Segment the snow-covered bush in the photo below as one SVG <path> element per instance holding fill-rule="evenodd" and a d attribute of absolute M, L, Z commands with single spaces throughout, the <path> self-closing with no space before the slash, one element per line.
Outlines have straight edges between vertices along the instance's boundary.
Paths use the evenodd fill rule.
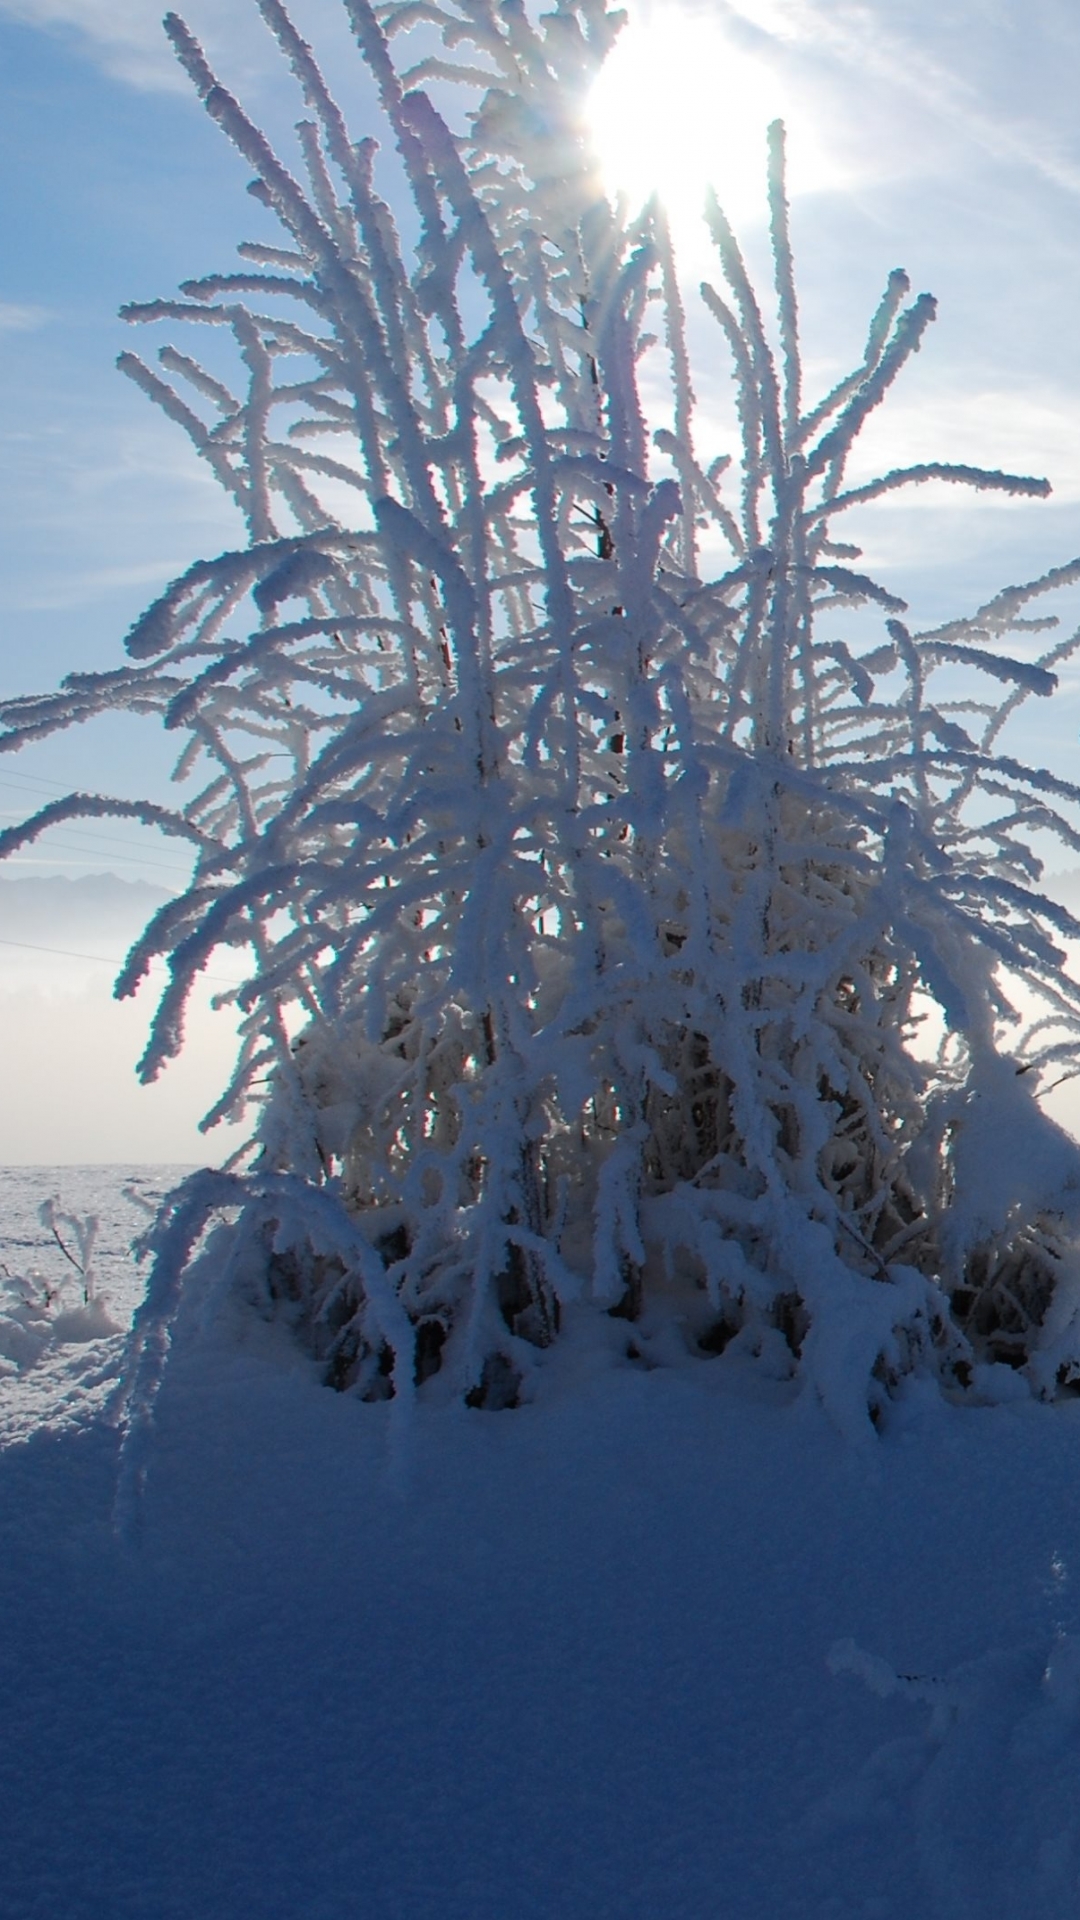
<path fill-rule="evenodd" d="M 155 712 L 186 740 L 176 772 L 192 794 L 176 811 L 75 795 L 0 838 L 7 851 L 73 814 L 133 813 L 187 839 L 196 857 L 191 887 L 154 917 L 117 984 L 131 994 L 158 954 L 171 968 L 141 1070 L 150 1078 L 179 1050 L 192 982 L 223 943 L 251 954 L 237 1071 L 210 1119 L 257 1106 L 248 1165 L 181 1189 L 157 1233 L 164 1300 L 216 1208 L 228 1214 L 235 1274 L 292 1318 L 336 1385 L 385 1396 L 437 1373 L 476 1404 L 512 1403 L 562 1324 L 591 1313 L 637 1354 L 677 1324 L 694 1351 L 739 1347 L 800 1366 L 842 1418 L 857 1417 L 916 1363 L 964 1385 L 980 1359 L 1023 1365 L 1044 1393 L 1080 1374 L 1076 1279 L 1067 1234 L 1080 1198 L 1080 1155 L 1037 1107 L 1039 1075 L 1074 1056 L 1080 1003 L 1057 940 L 1080 927 L 1040 895 L 1030 832 L 1051 829 L 1074 848 L 1077 789 L 998 752 L 1000 728 L 1022 698 L 1049 693 L 1071 637 L 1036 659 L 1031 601 L 1080 567 L 1002 593 L 970 619 L 912 634 L 902 604 L 861 572 L 836 523 L 887 491 L 929 478 L 1029 495 L 1045 482 L 932 463 L 856 485 L 844 477 L 857 434 L 925 335 L 935 304 L 893 272 L 856 367 L 821 399 L 804 397 L 780 127 L 768 157 L 775 290 L 763 300 L 716 201 L 707 210 L 721 284 L 700 289 L 732 371 L 742 441 L 735 455 L 700 445 L 680 285 L 662 208 L 631 216 L 602 193 L 585 134 L 584 98 L 621 21 L 601 0 L 559 0 L 538 19 L 510 0 L 343 0 L 393 145 L 355 139 L 280 0 L 257 0 L 305 97 L 295 172 L 271 149 L 174 15 L 166 29 L 204 104 L 255 174 L 250 190 L 281 224 L 278 242 L 242 245 L 240 269 L 186 283 L 182 298 L 127 309 L 132 322 L 182 322 L 208 342 L 203 359 L 173 346 L 120 364 L 186 431 L 247 520 L 248 544 L 190 567 L 131 630 L 130 666 L 5 706 L 8 747 L 113 707 Z M 1043 1009 L 1026 1027 L 1010 996 L 1019 981 Z"/>

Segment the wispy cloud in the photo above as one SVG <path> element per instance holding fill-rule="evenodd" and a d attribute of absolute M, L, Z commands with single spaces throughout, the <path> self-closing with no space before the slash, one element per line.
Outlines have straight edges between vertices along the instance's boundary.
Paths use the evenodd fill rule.
<path fill-rule="evenodd" d="M 891 8 L 858 0 L 729 0 L 719 0 L 724 12 L 776 43 L 822 56 L 865 84 L 870 82 L 922 109 L 942 133 L 974 145 L 995 159 L 1019 164 L 1073 195 L 1080 195 L 1080 165 L 1042 123 L 1012 107 L 1009 69 L 1010 42 L 1001 24 L 979 3 L 957 9 L 955 45 L 966 54 L 963 67 L 927 49 L 939 33 L 920 35 L 920 7 L 909 8 L 910 31 L 897 31 Z M 1078 37 L 1075 17 L 1051 0 L 1032 23 L 1028 42 L 1035 51 L 1034 71 L 1070 63 L 1074 71 Z M 976 47 L 987 73 L 994 80 L 993 97 L 970 76 Z M 919 139 L 908 137 L 909 160 L 918 159 Z"/>
<path fill-rule="evenodd" d="M 237 514 L 212 477 L 162 418 L 113 420 L 103 406 L 88 408 L 50 432 L 47 419 L 36 433 L 17 427 L 0 438 L 0 509 L 20 531 L 9 551 L 5 592 L 9 615 L 116 603 L 137 611 L 139 602 L 159 590 L 199 553 L 214 553 L 243 539 Z"/>
<path fill-rule="evenodd" d="M 0 18 L 52 32 L 74 31 L 107 72 L 139 88 L 182 90 L 185 84 L 161 28 L 161 13 L 155 0 L 0 0 Z"/>
<path fill-rule="evenodd" d="M 46 322 L 49 316 L 44 308 L 32 305 L 0 301 L 0 333 L 27 332 L 35 330 Z"/>
<path fill-rule="evenodd" d="M 166 0 L 0 0 L 0 22 L 7 20 L 69 40 L 112 77 L 143 91 L 190 92 L 190 84 L 181 71 L 161 26 Z M 276 72 L 281 62 L 252 0 L 176 0 L 177 9 L 187 20 L 213 60 L 220 63 L 233 82 L 251 85 Z M 305 32 L 313 32 L 319 43 L 327 26 L 340 32 L 344 11 L 338 0 L 293 0 L 293 8 Z"/>
<path fill-rule="evenodd" d="M 1080 397 L 1072 390 L 1034 383 L 1008 388 L 978 386 L 966 391 L 935 381 L 891 411 L 884 407 L 868 422 L 851 463 L 851 478 L 862 480 L 874 473 L 938 458 L 1017 473 L 1048 477 L 1057 505 L 1080 505 Z M 973 498 L 965 489 L 935 484 L 932 495 L 920 489 L 922 499 L 933 498 L 936 510 L 958 510 Z M 1006 494 L 978 495 L 980 511 L 1016 512 L 1016 503 Z"/>
<path fill-rule="evenodd" d="M 180 574 L 190 562 L 190 556 L 164 553 L 141 564 L 128 566 L 119 565 L 70 570 L 60 583 L 31 584 L 22 591 L 14 605 L 16 611 L 65 611 L 113 597 L 117 589 L 132 587 L 144 589 L 147 594 L 159 592 L 163 585 Z"/>
<path fill-rule="evenodd" d="M 179 66 L 162 28 L 165 0 L 0 0 L 0 22 L 7 20 L 68 40 L 113 78 L 143 91 L 190 92 L 190 84 Z M 185 16 L 213 59 L 219 59 L 234 78 L 250 78 L 276 66 L 275 52 L 252 0 L 181 0 L 176 9 Z M 325 12 L 323 0 L 316 0 L 316 12 Z M 302 0 L 302 11 L 310 11 L 310 0 Z"/>

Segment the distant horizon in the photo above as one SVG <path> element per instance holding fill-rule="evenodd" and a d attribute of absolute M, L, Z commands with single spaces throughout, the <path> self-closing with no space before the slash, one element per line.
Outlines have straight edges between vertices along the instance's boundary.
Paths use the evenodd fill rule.
<path fill-rule="evenodd" d="M 226 955 L 202 982 L 190 1010 L 183 1056 L 151 1087 L 140 1086 L 135 1072 L 164 970 L 158 962 L 134 1000 L 116 1002 L 112 985 L 127 953 L 154 912 L 172 896 L 156 882 L 103 870 L 90 875 L 10 875 L 0 862 L 0 1056 L 5 1096 L 0 1102 L 0 1166 L 193 1166 L 218 1164 L 241 1144 L 246 1130 L 228 1126 L 200 1136 L 197 1124 L 227 1083 L 236 1047 L 236 1015 L 212 1010 L 211 999 L 231 982 Z"/>

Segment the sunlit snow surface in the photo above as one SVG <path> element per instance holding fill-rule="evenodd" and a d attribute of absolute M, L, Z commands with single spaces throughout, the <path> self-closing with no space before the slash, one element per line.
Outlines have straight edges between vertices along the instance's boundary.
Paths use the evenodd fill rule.
<path fill-rule="evenodd" d="M 551 1355 L 535 1405 L 498 1415 L 418 1403 L 410 1421 L 322 1390 L 279 1332 L 233 1311 L 213 1320 L 196 1285 L 157 1406 L 133 1537 L 113 1532 L 118 1436 L 108 1405 L 122 1366 L 123 1336 L 42 1345 L 31 1366 L 0 1379 L 0 1918 L 28 1920 L 676 1920 L 1019 1919 L 1078 1911 L 1080 1865 L 1080 1407 L 953 1408 L 916 1389 L 862 1450 L 839 1438 L 817 1407 L 726 1356 L 646 1371 L 621 1354 L 629 1329 L 618 1323 L 604 1353 L 571 1331 Z M 0 1262 L 45 1270 L 50 1254 L 36 1209 L 49 1194 L 102 1219 L 100 1282 L 121 1319 L 138 1291 L 124 1246 L 140 1215 L 122 1196 L 126 1169 L 68 1169 L 0 1174 Z M 130 1170 L 148 1196 L 178 1170 Z"/>

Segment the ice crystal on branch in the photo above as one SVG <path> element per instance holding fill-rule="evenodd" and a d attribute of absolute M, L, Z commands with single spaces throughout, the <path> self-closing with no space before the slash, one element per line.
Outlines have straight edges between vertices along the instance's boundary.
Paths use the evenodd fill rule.
<path fill-rule="evenodd" d="M 183 809 L 144 811 L 193 847 L 193 883 L 157 914 L 129 957 L 117 991 L 130 994 L 159 954 L 171 967 L 142 1068 L 149 1078 L 179 1049 L 191 985 L 220 944 L 251 954 L 237 1069 L 211 1119 L 256 1105 L 248 1170 L 184 1188 L 158 1228 L 159 1270 L 144 1317 L 145 1347 L 213 1210 L 225 1207 L 235 1282 L 288 1309 L 336 1385 L 399 1398 L 435 1374 L 478 1404 L 512 1403 L 561 1327 L 589 1316 L 634 1355 L 678 1337 L 701 1353 L 734 1344 L 803 1373 L 852 1431 L 904 1371 L 924 1363 L 963 1385 L 986 1358 L 1025 1366 L 1041 1392 L 1080 1373 L 1069 1224 L 1080 1201 L 1080 1155 L 1037 1107 L 1039 1075 L 1074 1057 L 1080 1006 L 1058 942 L 1080 928 L 1039 895 L 1029 835 L 1048 828 L 1076 848 L 1078 789 L 999 753 L 999 730 L 1019 700 L 1049 693 L 1075 635 L 1031 661 L 1029 603 L 1080 567 L 1002 593 L 970 619 L 917 634 L 842 537 L 847 511 L 926 479 L 1032 495 L 1044 481 L 932 462 L 852 485 L 846 471 L 858 433 L 925 336 L 935 304 L 892 273 L 855 369 L 820 400 L 804 396 L 781 128 L 772 128 L 768 164 L 775 287 L 763 300 L 718 203 L 707 209 L 718 273 L 700 292 L 732 370 L 741 442 L 735 457 L 700 446 L 681 293 L 662 207 L 631 216 L 603 195 L 584 132 L 585 94 L 620 24 L 602 0 L 562 0 L 537 19 L 515 4 L 344 4 L 390 138 L 354 140 L 311 52 L 278 0 L 257 0 L 305 100 L 293 167 L 273 150 L 174 15 L 166 29 L 204 105 L 256 175 L 250 189 L 281 224 L 281 243 L 242 245 L 240 270 L 187 282 L 181 299 L 128 308 L 132 322 L 185 322 L 190 346 L 120 364 L 184 429 L 245 517 L 248 545 L 191 566 L 132 629 L 129 668 L 6 706 L 6 747 L 115 706 L 155 711 L 182 737 Z M 79 795 L 2 836 L 8 851 L 59 819 L 111 803 Z M 1011 997 L 1018 982 L 1043 1005 L 1026 1032 Z M 415 28 L 429 51 L 411 70 L 394 59 Z M 232 374 L 218 348 L 197 357 L 207 327 L 232 346 Z M 931 1014 L 944 1034 L 938 1050 L 918 1037 Z"/>

